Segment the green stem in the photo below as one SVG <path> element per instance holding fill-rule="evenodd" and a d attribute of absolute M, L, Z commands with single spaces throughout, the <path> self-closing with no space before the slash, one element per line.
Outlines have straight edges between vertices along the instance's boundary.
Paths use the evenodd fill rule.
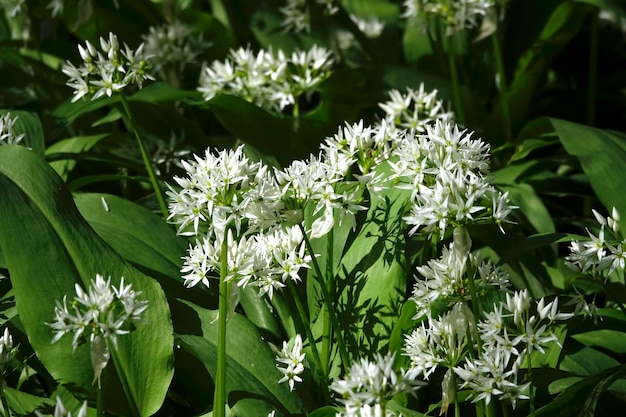
<path fill-rule="evenodd" d="M 512 127 L 511 120 L 508 97 L 508 86 L 506 74 L 503 62 L 500 43 L 497 29 L 491 36 L 498 74 L 499 74 L 500 97 L 500 101 L 505 127 L 504 125 L 506 137 L 509 142 L 512 138 Z"/>
<path fill-rule="evenodd" d="M 587 97 L 587 124 L 591 126 L 595 125 L 596 111 L 597 76 L 598 48 L 599 16 L 599 10 L 595 10 L 591 17 L 590 38 L 589 63 L 588 73 L 589 73 Z"/>
<path fill-rule="evenodd" d="M 314 374 L 321 374 L 322 378 L 321 383 L 322 381 L 323 386 L 327 388 L 327 383 L 328 375 L 325 369 L 322 365 L 314 336 L 310 327 L 309 322 L 302 303 L 293 282 L 288 279 L 287 283 L 298 312 L 300 323 L 305 332 L 311 348 L 313 367 L 314 365 L 315 370 Z M 328 389 L 324 393 L 326 398 L 328 396 Z"/>
<path fill-rule="evenodd" d="M 536 416 L 535 415 L 534 392 L 532 382 L 532 366 L 531 355 L 532 351 L 528 355 L 528 373 L 527 378 L 530 383 L 529 390 L 529 400 L 530 412 L 530 416 L 532 417 Z"/>
<path fill-rule="evenodd" d="M 3 415 L 7 417 L 11 417 L 11 414 L 6 397 L 5 390 L 4 392 L 5 384 L 4 376 L 3 373 L 0 377 L 0 399 L 2 403 L 3 411 Z"/>
<path fill-rule="evenodd" d="M 292 113 L 293 121 L 293 129 L 295 133 L 299 132 L 300 125 L 299 106 L 299 97 L 295 97 L 294 100 L 294 104 Z"/>
<path fill-rule="evenodd" d="M 147 172 L 153 189 L 154 191 L 164 218 L 168 219 L 168 209 L 161 190 L 158 183 L 151 161 L 143 142 L 134 124 L 131 111 L 126 98 L 123 94 L 120 93 L 121 100 L 128 119 L 133 131 L 139 147 L 144 163 Z"/>
<path fill-rule="evenodd" d="M 101 387 L 98 387 L 96 395 L 98 397 L 96 398 L 97 404 L 97 417 L 102 417 L 103 415 L 102 393 L 102 391 Z"/>
<path fill-rule="evenodd" d="M 460 406 L 458 399 L 458 393 L 455 387 L 454 397 L 453 398 L 455 413 L 455 417 L 461 417 Z"/>
<path fill-rule="evenodd" d="M 319 282 L 326 308 L 329 313 L 331 324 L 335 333 L 335 338 L 337 342 L 342 363 L 345 369 L 350 366 L 350 362 L 346 347 L 332 302 L 324 281 L 322 272 L 316 259 L 315 253 L 305 230 L 304 225 L 300 223 L 300 227 L 302 231 L 307 250 L 311 256 L 315 272 L 315 276 L 318 281 Z"/>
<path fill-rule="evenodd" d="M 133 416 L 139 416 L 141 415 L 131 391 L 129 382 L 126 377 L 128 371 L 124 368 L 118 358 L 118 354 L 117 349 L 113 343 L 111 343 L 109 338 L 107 341 L 107 345 L 110 351 L 110 357 L 113 361 L 115 367 L 121 384 L 129 405 L 131 408 L 131 412 Z"/>
<path fill-rule="evenodd" d="M 332 338 L 332 326 L 329 309 L 323 309 L 323 324 L 322 347 L 322 358 L 324 369 L 324 373 L 328 375 L 330 368 L 331 336 Z M 335 299 L 335 292 L 333 268 L 333 233 L 332 228 L 327 235 L 327 249 L 326 272 L 324 281 L 331 299 Z"/>
<path fill-rule="evenodd" d="M 219 286 L 218 327 L 217 356 L 217 369 L 215 379 L 215 383 L 213 413 L 213 417 L 225 417 L 226 397 L 226 326 L 227 322 L 230 281 L 226 281 L 228 273 L 228 242 L 227 233 L 225 232 L 223 238 L 221 248 L 220 281 Z"/>
<path fill-rule="evenodd" d="M 440 25 L 440 36 L 442 42 L 447 41 L 447 51 L 449 66 L 453 89 L 456 114 L 458 120 L 461 125 L 465 126 L 465 120 L 464 109 L 463 107 L 456 59 L 454 35 L 448 36 L 446 38 L 444 26 Z"/>

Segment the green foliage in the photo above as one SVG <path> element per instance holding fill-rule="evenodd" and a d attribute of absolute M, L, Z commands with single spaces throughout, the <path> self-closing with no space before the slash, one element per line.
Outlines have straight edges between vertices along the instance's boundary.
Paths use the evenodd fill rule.
<path fill-rule="evenodd" d="M 547 301 L 559 299 L 559 309 L 572 313 L 582 299 L 598 309 L 597 321 L 577 317 L 558 326 L 558 343 L 530 355 L 533 371 L 520 374 L 520 383 L 532 378 L 536 416 L 610 416 L 626 402 L 626 294 L 623 267 L 603 276 L 593 271 L 572 270 L 566 261 L 571 241 L 586 242 L 601 231 L 591 209 L 605 216 L 615 207 L 621 214 L 618 224 L 625 230 L 626 114 L 626 7 L 618 0 L 508 0 L 478 19 L 478 25 L 442 38 L 446 19 L 431 19 L 421 28 L 406 18 L 405 2 L 386 0 L 335 0 L 333 12 L 319 0 L 305 0 L 309 29 L 298 32 L 285 26 L 285 0 L 136 0 L 65 0 L 65 7 L 55 15 L 48 2 L 28 1 L 12 16 L 9 1 L 0 5 L 0 116 L 17 117 L 12 134 L 25 136 L 20 145 L 0 146 L 0 276 L 0 324 L 13 334 L 17 356 L 0 368 L 0 414 L 7 404 L 14 416 L 43 410 L 51 415 L 57 396 L 75 416 L 85 400 L 89 416 L 97 415 L 98 402 L 88 342 L 73 351 L 70 334 L 51 345 L 55 303 L 75 294 L 75 284 L 85 289 L 97 273 L 130 283 L 150 305 L 137 329 L 121 337 L 101 380 L 105 415 L 220 415 L 213 402 L 213 390 L 218 383 L 218 273 L 209 272 L 210 287 L 186 288 L 181 269 L 197 239 L 181 235 L 159 211 L 155 191 L 175 196 L 185 169 L 179 161 L 244 144 L 245 155 L 278 170 L 319 151 L 321 142 L 361 119 L 366 127 L 385 117 L 378 104 L 389 100 L 389 90 L 437 89 L 446 109 L 465 114 L 464 126 L 491 147 L 489 181 L 517 207 L 500 225 L 469 225 L 473 253 L 505 270 L 515 288 Z M 357 213 L 354 230 L 335 209 L 332 233 L 310 242 L 320 273 L 311 265 L 294 289 L 283 288 L 270 299 L 255 286 L 231 288 L 226 344 L 227 416 L 333 416 L 344 411 L 330 385 L 343 377 L 354 362 L 388 352 L 395 354 L 394 371 L 410 366 L 405 337 L 428 319 L 419 316 L 411 296 L 415 281 L 425 280 L 415 269 L 437 258 L 453 239 L 451 232 L 434 240 L 423 234 L 408 235 L 409 190 L 397 188 L 397 180 L 387 189 L 359 194 L 368 210 Z M 219 93 L 206 101 L 197 89 L 200 73 L 238 48 L 290 53 L 306 50 L 315 44 L 328 49 L 334 61 L 329 77 L 280 111 L 265 110 L 241 97 Z M 83 59 L 76 47 L 113 33 L 133 51 L 155 27 L 181 21 L 189 46 L 141 88 L 132 85 L 92 101 L 89 94 L 73 103 L 63 66 Z M 407 417 L 433 415 L 444 409 L 441 365 L 414 397 L 404 394 L 387 403 L 387 410 Z M 276 351 L 298 334 L 304 338 L 305 370 L 294 391 L 277 381 L 284 375 L 277 369 Z M 469 387 L 457 392 L 462 415 L 505 416 L 494 396 L 495 408 L 473 403 Z M 386 26 L 378 36 L 369 37 L 350 16 L 379 19 Z M 150 64 L 162 64 L 170 54 L 170 44 L 162 38 Z M 487 314 L 504 295 L 487 293 L 476 303 Z M 309 203 L 303 214 L 305 232 L 321 214 Z M 529 401 L 520 400 L 510 416 L 534 415 Z M 374 169 L 388 178 L 394 173 L 386 161 Z M 433 316 L 443 315 L 450 305 L 432 305 Z M 146 159 L 137 146 L 135 131 L 146 145 Z M 333 185 L 339 193 L 350 188 L 344 183 Z M 359 172 L 349 172 L 346 177 L 356 181 Z M 201 229 L 213 226 L 203 218 Z"/>

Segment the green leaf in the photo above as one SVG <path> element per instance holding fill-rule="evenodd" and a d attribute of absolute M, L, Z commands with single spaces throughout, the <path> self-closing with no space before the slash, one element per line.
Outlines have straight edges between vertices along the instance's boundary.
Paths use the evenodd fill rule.
<path fill-rule="evenodd" d="M 552 402 L 536 411 L 535 415 L 538 417 L 548 416 L 553 417 L 570 417 L 574 416 L 587 417 L 593 417 L 597 401 L 602 394 L 618 379 L 623 377 L 626 373 L 626 366 L 621 366 L 613 367 L 603 372 L 584 379 L 574 384 L 561 393 Z"/>
<path fill-rule="evenodd" d="M 106 194 L 91 193 L 75 195 L 75 202 L 81 214 L 101 238 L 110 245 L 113 249 L 127 260 L 181 282 L 180 269 L 182 265 L 182 257 L 187 254 L 187 243 L 182 237 L 177 236 L 173 228 L 160 217 L 141 206 L 116 196 Z"/>
<path fill-rule="evenodd" d="M 496 176 L 494 183 L 500 190 L 509 192 L 509 197 L 512 204 L 517 206 L 527 220 L 538 233 L 551 233 L 555 232 L 555 226 L 550 213 L 545 206 L 543 202 L 530 185 L 526 184 L 507 184 L 499 183 Z"/>
<path fill-rule="evenodd" d="M 587 346 L 591 346 L 600 347 L 610 351 L 623 354 L 626 353 L 626 334 L 622 331 L 604 329 L 581 333 L 572 336 L 571 337 Z"/>
<path fill-rule="evenodd" d="M 253 146 L 265 154 L 274 156 L 283 164 L 289 164 L 296 156 L 300 156 L 299 145 L 296 134 L 292 131 L 290 120 L 276 118 L 263 109 L 238 97 L 226 95 L 218 95 L 207 102 L 208 107 L 227 130 L 237 138 Z"/>
<path fill-rule="evenodd" d="M 105 373 L 103 384 L 105 398 L 116 398 L 108 404 L 115 410 L 128 414 L 119 391 L 120 381 L 115 377 L 116 373 L 127 382 L 129 394 L 127 399 L 134 414 L 145 416 L 154 414 L 162 405 L 173 373 L 173 333 L 168 304 L 158 283 L 127 264 L 117 253 L 100 238 L 80 215 L 69 191 L 51 167 L 33 152 L 18 146 L 0 146 L 0 187 L 3 197 L 0 201 L 0 246 L 8 264 L 20 318 L 30 342 L 38 357 L 53 377 L 64 384 L 70 384 L 88 392 L 91 388 L 93 374 L 87 343 L 72 353 L 71 337 L 67 336 L 54 344 L 50 343 L 53 333 L 45 323 L 53 321 L 55 301 L 75 294 L 74 284 L 78 283 L 86 288 L 97 273 L 112 277 L 113 284 L 117 285 L 121 276 L 137 290 L 142 292 L 141 297 L 150 303 L 144 315 L 145 324 L 140 324 L 134 333 L 118 338 L 117 356 L 111 359 L 120 364 L 115 373 Z"/>
<path fill-rule="evenodd" d="M 626 144 L 621 137 L 610 132 L 558 119 L 548 118 L 550 123 L 566 151 L 570 154 L 578 158 L 585 173 L 589 179 L 592 188 L 609 213 L 614 206 L 621 213 L 626 213 L 626 195 L 623 191 L 623 175 L 626 171 Z M 622 216 L 620 225 L 622 229 L 626 228 L 626 216 Z"/>
<path fill-rule="evenodd" d="M 177 101 L 193 98 L 200 99 L 202 95 L 197 91 L 188 91 L 179 89 L 168 83 L 162 82 L 156 82 L 158 83 L 149 84 L 129 98 L 129 101 L 142 101 L 156 104 L 157 103 Z"/>
<path fill-rule="evenodd" d="M 46 405 L 52 405 L 55 403 L 48 398 L 44 398 L 20 391 L 10 387 L 3 387 L 3 393 L 5 396 L 9 407 L 14 414 L 19 415 L 30 415 L 34 413 L 34 411 Z"/>
<path fill-rule="evenodd" d="M 513 132 L 517 131 L 522 127 L 531 102 L 535 97 L 554 61 L 563 49 L 578 32 L 586 20 L 590 6 L 578 3 L 565 2 L 554 9 L 550 17 L 545 24 L 541 32 L 518 61 L 516 70 L 509 88 L 508 97 L 509 105 L 513 121 Z"/>
<path fill-rule="evenodd" d="M 308 413 L 308 417 L 335 417 L 339 411 L 339 409 L 335 407 L 326 406 L 316 410 L 309 414 Z"/>
<path fill-rule="evenodd" d="M 229 404 L 233 406 L 239 398 L 261 398 L 277 409 L 293 414 L 305 412 L 304 406 L 298 396 L 294 393 L 290 392 L 287 384 L 278 384 L 277 381 L 284 375 L 276 368 L 275 355 L 263 340 L 256 327 L 244 317 L 238 314 L 233 314 L 227 325 L 226 351 L 227 355 L 226 364 L 226 389 Z M 190 314 L 194 322 L 199 322 L 200 329 L 191 330 L 195 333 L 199 331 L 201 335 L 177 333 L 177 339 L 183 348 L 198 358 L 205 366 L 211 375 L 215 376 L 217 361 L 217 337 L 218 327 L 216 310 L 208 310 L 182 300 L 182 307 L 193 310 Z"/>
<path fill-rule="evenodd" d="M 9 114 L 12 119 L 17 118 L 13 126 L 13 133 L 16 137 L 24 133 L 24 137 L 20 144 L 30 148 L 42 156 L 45 148 L 45 140 L 42 126 L 39 117 L 34 113 L 17 110 L 0 110 L 0 117 Z"/>
<path fill-rule="evenodd" d="M 79 159 L 81 153 L 90 149 L 103 139 L 108 137 L 110 135 L 105 133 L 96 135 L 75 137 L 62 140 L 53 144 L 46 149 L 46 158 L 55 158 L 59 154 L 75 154 Z M 76 164 L 77 160 L 68 158 L 66 159 L 62 159 L 54 160 L 49 163 L 61 177 L 63 180 L 67 180 L 70 173 L 74 168 Z"/>
<path fill-rule="evenodd" d="M 368 357 L 381 350 L 386 349 L 397 317 L 397 313 L 403 304 L 407 281 L 407 276 L 404 269 L 405 262 L 404 255 L 404 223 L 402 219 L 406 197 L 404 190 L 393 189 L 371 198 L 371 205 L 361 229 L 344 240 L 335 241 L 335 283 L 338 299 L 336 305 L 339 324 L 343 327 L 343 337 L 348 347 L 355 357 Z M 323 272 L 325 267 L 324 251 L 320 261 Z"/>

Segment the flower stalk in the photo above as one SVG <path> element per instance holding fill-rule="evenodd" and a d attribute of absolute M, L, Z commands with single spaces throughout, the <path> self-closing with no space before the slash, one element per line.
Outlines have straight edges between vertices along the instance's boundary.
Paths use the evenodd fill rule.
<path fill-rule="evenodd" d="M 218 325 L 217 368 L 215 382 L 214 400 L 213 413 L 214 417 L 225 417 L 226 397 L 226 329 L 228 310 L 228 304 L 230 288 L 230 282 L 226 279 L 228 275 L 228 239 L 225 231 L 221 245 L 221 260 L 219 290 Z"/>
<path fill-rule="evenodd" d="M 126 98 L 124 94 L 120 92 L 121 101 L 123 105 L 126 115 L 131 126 L 135 137 L 147 172 L 161 211 L 164 218 L 169 218 L 168 209 L 157 179 L 152 163 L 142 139 L 137 130 L 133 122 L 132 114 Z"/>

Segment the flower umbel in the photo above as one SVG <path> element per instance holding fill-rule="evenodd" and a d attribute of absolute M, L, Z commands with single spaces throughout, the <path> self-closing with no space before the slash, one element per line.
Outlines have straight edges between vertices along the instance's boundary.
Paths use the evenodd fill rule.
<path fill-rule="evenodd" d="M 70 78 L 67 84 L 75 90 L 72 103 L 83 97 L 90 96 L 94 100 L 105 95 L 111 97 L 113 93 L 120 92 L 129 85 L 134 84 L 141 88 L 145 80 L 154 80 L 149 71 L 148 57 L 145 53 L 143 43 L 135 51 L 124 43 L 124 50 L 120 50 L 120 44 L 115 34 L 109 33 L 108 39 L 100 37 L 100 50 L 88 41 L 77 47 L 83 62 L 78 68 L 68 61 L 61 70 Z"/>
<path fill-rule="evenodd" d="M 302 351 L 302 340 L 300 335 L 298 333 L 295 338 L 292 348 L 289 348 L 288 342 L 283 342 L 283 348 L 277 353 L 276 360 L 278 362 L 277 367 L 284 376 L 277 382 L 280 383 L 288 382 L 291 391 L 295 390 L 295 384 L 302 381 L 300 375 L 304 370 L 304 365 L 305 355 Z"/>
<path fill-rule="evenodd" d="M 66 295 L 62 303 L 57 300 L 55 310 L 55 320 L 48 324 L 55 332 L 52 343 L 58 342 L 66 333 L 74 333 L 72 344 L 74 350 L 80 345 L 86 342 L 88 336 L 91 343 L 92 364 L 94 365 L 94 381 L 100 383 L 100 375 L 107 363 L 109 357 L 108 342 L 116 346 L 118 336 L 129 333 L 134 329 L 134 324 L 143 322 L 142 315 L 148 306 L 148 302 L 139 300 L 138 296 L 142 293 L 133 290 L 131 284 L 125 285 L 123 276 L 118 287 L 112 286 L 110 277 L 105 281 L 104 277 L 98 274 L 86 292 L 79 284 L 75 285 L 76 295 L 73 302 L 68 306 Z"/>

